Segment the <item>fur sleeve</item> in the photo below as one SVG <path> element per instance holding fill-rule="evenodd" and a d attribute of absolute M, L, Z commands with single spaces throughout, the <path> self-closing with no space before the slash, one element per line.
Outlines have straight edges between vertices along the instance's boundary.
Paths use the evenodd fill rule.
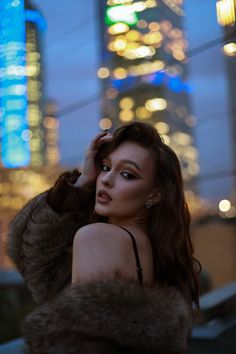
<path fill-rule="evenodd" d="M 90 211 L 87 206 L 91 197 L 91 193 L 86 194 L 84 191 L 69 185 L 66 187 L 61 184 L 59 189 L 57 181 L 57 194 L 54 187 L 49 191 L 43 193 L 28 202 L 24 208 L 20 210 L 11 223 L 9 228 L 8 239 L 8 252 L 24 277 L 28 286 L 32 293 L 34 299 L 38 304 L 49 299 L 55 295 L 71 272 L 72 260 L 72 255 L 71 248 L 74 236 L 78 228 L 88 223 L 89 215 Z M 70 196 L 72 201 L 71 211 L 64 212 L 64 205 L 68 207 Z M 49 202 L 56 204 L 56 200 L 58 203 L 58 208 L 61 212 L 57 212 Z M 65 190 L 68 192 L 65 198 Z M 73 200 L 74 193 L 76 195 Z"/>
<path fill-rule="evenodd" d="M 62 354 L 65 343 L 70 339 L 70 350 L 66 353 L 75 354 L 83 353 L 80 349 L 80 339 L 86 338 L 106 340 L 130 349 L 129 353 L 145 352 L 172 353 L 180 354 L 188 352 L 188 342 L 191 330 L 192 319 L 190 306 L 176 289 L 169 287 L 142 288 L 138 285 L 118 281 L 114 282 L 104 282 L 84 283 L 68 288 L 50 303 L 44 304 L 27 317 L 23 327 L 23 332 L 28 346 L 33 354 L 49 354 L 53 353 Z"/>

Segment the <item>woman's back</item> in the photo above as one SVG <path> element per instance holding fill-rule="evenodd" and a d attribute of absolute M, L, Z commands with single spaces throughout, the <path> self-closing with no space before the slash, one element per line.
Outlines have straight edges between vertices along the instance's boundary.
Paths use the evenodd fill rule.
<path fill-rule="evenodd" d="M 109 279 L 120 278 L 139 282 L 138 269 L 139 268 L 138 259 L 139 259 L 142 272 L 143 284 L 149 286 L 154 285 L 154 274 L 152 248 L 149 240 L 146 234 L 138 226 L 128 226 L 124 229 L 116 225 L 101 223 L 95 223 L 81 228 L 76 234 L 73 247 L 73 258 L 72 281 L 73 283 L 98 279 Z M 137 245 L 137 254 L 135 254 L 134 243 Z M 130 232 L 135 241 L 133 243 Z"/>

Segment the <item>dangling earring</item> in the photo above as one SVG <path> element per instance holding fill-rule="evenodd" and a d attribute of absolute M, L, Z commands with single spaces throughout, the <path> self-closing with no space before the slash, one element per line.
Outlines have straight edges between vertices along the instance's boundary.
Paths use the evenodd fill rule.
<path fill-rule="evenodd" d="M 146 200 L 145 206 L 146 208 L 150 208 L 152 205 L 152 203 L 149 199 L 147 202 Z"/>

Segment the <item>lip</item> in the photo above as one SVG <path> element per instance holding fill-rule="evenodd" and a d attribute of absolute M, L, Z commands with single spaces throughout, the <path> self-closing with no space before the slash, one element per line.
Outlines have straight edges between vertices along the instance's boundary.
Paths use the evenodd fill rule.
<path fill-rule="evenodd" d="M 112 199 L 110 195 L 105 191 L 103 190 L 99 190 L 97 194 L 97 201 L 101 203 L 107 203 L 111 201 Z"/>

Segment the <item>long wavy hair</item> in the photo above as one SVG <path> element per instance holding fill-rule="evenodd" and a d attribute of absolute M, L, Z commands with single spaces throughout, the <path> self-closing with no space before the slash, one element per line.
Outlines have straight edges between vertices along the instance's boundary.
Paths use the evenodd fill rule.
<path fill-rule="evenodd" d="M 113 151 L 125 141 L 129 141 L 134 142 L 149 150 L 152 157 L 155 163 L 155 182 L 160 192 L 161 196 L 160 201 L 149 209 L 148 224 L 148 231 L 153 250 L 155 275 L 156 281 L 160 284 L 172 285 L 184 291 L 189 290 L 193 301 L 198 305 L 198 286 L 197 275 L 200 270 L 200 263 L 193 258 L 193 248 L 190 236 L 190 213 L 184 195 L 183 181 L 180 164 L 178 158 L 173 150 L 164 143 L 155 128 L 149 124 L 138 122 L 133 122 L 122 126 L 114 131 L 112 142 L 103 145 L 97 155 L 97 164 L 101 163 L 101 159 Z"/>

